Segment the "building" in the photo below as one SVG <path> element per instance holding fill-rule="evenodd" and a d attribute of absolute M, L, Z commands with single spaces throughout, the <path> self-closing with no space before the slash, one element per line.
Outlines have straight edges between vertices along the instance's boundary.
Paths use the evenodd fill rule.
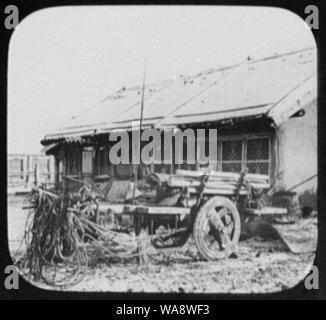
<path fill-rule="evenodd" d="M 257 60 L 248 59 L 241 63 L 223 68 L 207 70 L 191 76 L 181 76 L 177 79 L 167 80 L 160 83 L 146 85 L 144 103 L 143 128 L 182 128 L 216 128 L 218 133 L 217 147 L 218 151 L 218 159 L 216 163 L 210 164 L 215 170 L 239 172 L 245 168 L 254 173 L 268 174 L 276 190 L 290 190 L 306 195 L 305 199 L 315 198 L 317 188 L 317 77 L 316 48 L 310 48 L 302 50 Z M 140 118 L 142 86 L 121 89 L 107 97 L 91 108 L 72 119 L 69 125 L 46 135 L 42 141 L 47 153 L 55 156 L 57 182 L 60 182 L 62 174 L 80 178 L 91 176 L 95 180 L 106 175 L 127 178 L 133 175 L 132 165 L 112 165 L 108 159 L 109 146 L 107 136 L 114 130 L 125 130 L 129 132 Z M 172 172 L 176 169 L 175 165 L 156 164 L 149 167 L 151 171 L 167 171 Z M 180 167 L 196 170 L 200 165 L 184 165 Z"/>

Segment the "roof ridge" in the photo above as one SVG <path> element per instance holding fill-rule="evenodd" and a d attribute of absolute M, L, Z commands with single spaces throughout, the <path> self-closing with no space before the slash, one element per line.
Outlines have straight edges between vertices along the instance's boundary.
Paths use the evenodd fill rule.
<path fill-rule="evenodd" d="M 317 49 L 316 47 L 308 47 L 298 50 L 287 52 L 279 54 L 271 55 L 273 56 L 268 56 L 261 58 L 248 61 L 248 63 L 254 63 L 262 61 L 274 59 L 279 58 L 290 55 L 293 55 L 298 53 L 307 51 Z"/>

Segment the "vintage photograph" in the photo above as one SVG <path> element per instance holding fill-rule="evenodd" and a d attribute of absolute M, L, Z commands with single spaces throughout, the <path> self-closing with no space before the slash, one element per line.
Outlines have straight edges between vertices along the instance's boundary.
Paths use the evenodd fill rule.
<path fill-rule="evenodd" d="M 305 278 L 314 263 L 317 241 L 317 46 L 309 25 L 297 15 L 287 10 L 274 7 L 208 6 L 68 6 L 48 8 L 36 11 L 20 21 L 10 40 L 8 67 L 8 155 L 7 195 L 8 241 L 11 257 L 20 274 L 34 286 L 50 290 L 77 292 L 227 293 L 263 293 L 278 292 L 292 288 Z"/>

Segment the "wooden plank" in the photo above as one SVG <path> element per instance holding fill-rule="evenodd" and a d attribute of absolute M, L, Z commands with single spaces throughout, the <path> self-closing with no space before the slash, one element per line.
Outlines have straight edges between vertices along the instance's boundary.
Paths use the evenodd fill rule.
<path fill-rule="evenodd" d="M 196 180 L 189 180 L 180 178 L 176 178 L 172 177 L 171 178 L 167 184 L 171 187 L 176 187 L 180 188 L 185 187 L 192 187 L 197 188 L 201 186 L 201 182 Z M 236 190 L 238 187 L 238 182 L 230 182 L 226 181 L 212 180 L 208 179 L 206 186 L 208 188 L 227 189 Z M 268 186 L 260 184 L 255 187 L 259 187 L 263 188 Z M 268 187 L 269 189 L 269 184 Z"/>
<path fill-rule="evenodd" d="M 168 185 L 171 187 L 198 187 L 202 184 L 201 183 L 200 181 L 184 179 L 179 177 L 171 176 L 168 182 Z"/>
<path fill-rule="evenodd" d="M 99 211 L 106 212 L 109 210 L 111 210 L 115 213 L 119 214 L 123 213 L 125 205 L 126 204 L 113 204 L 108 202 L 100 201 L 99 204 Z"/>
<path fill-rule="evenodd" d="M 251 186 L 256 189 L 270 189 L 271 185 L 270 187 L 270 184 L 266 183 L 250 183 Z"/>
<path fill-rule="evenodd" d="M 226 178 L 234 180 L 238 180 L 240 179 L 240 175 L 239 173 L 227 172 L 223 172 L 215 171 L 217 172 L 212 172 L 209 174 L 213 177 L 217 177 Z"/>
<path fill-rule="evenodd" d="M 177 169 L 176 171 L 176 175 L 184 176 L 195 177 L 199 178 L 202 177 L 203 173 L 202 171 L 194 171 L 181 169 Z"/>
<path fill-rule="evenodd" d="M 214 172 L 195 171 L 178 169 L 177 171 L 176 169 L 176 175 L 191 177 L 199 179 L 198 178 L 202 177 L 205 174 L 210 176 L 210 179 L 219 178 L 223 179 L 223 178 L 231 180 L 239 180 L 240 178 L 240 174 L 238 173 L 228 172 L 212 171 Z M 263 182 L 269 181 L 269 176 L 267 175 L 248 173 L 246 176 L 247 180 L 252 181 L 258 181 L 256 182 L 265 181 Z"/>
<path fill-rule="evenodd" d="M 239 179 L 240 179 L 239 177 L 235 178 L 223 176 L 222 176 L 213 175 L 209 176 L 208 180 L 213 181 L 220 181 L 234 183 L 238 183 Z"/>
<path fill-rule="evenodd" d="M 136 205 L 131 205 L 120 203 L 114 203 L 102 201 L 100 201 L 99 204 L 99 210 L 102 211 L 107 211 L 109 210 L 116 214 L 133 213 L 135 213 L 138 207 L 139 208 L 141 207 Z"/>
<path fill-rule="evenodd" d="M 153 214 L 153 215 L 157 214 L 158 215 L 163 214 L 167 215 L 169 214 L 173 215 L 180 214 L 186 215 L 184 214 L 190 214 L 190 208 L 178 207 L 153 206 L 152 205 L 146 206 L 148 205 L 134 205 L 118 204 L 114 204 L 106 202 L 99 202 L 99 210 L 102 211 L 106 211 L 110 210 L 115 213 L 118 214 L 126 214 L 131 213 L 129 214 L 142 213 Z"/>
<path fill-rule="evenodd" d="M 204 192 L 204 194 L 214 195 L 229 196 L 234 196 L 235 194 L 235 192 L 231 190 L 215 189 L 205 189 Z M 241 190 L 240 193 L 240 195 L 246 195 L 249 193 L 245 190 Z"/>
<path fill-rule="evenodd" d="M 190 208 L 178 207 L 170 207 L 152 206 L 148 206 L 148 214 L 173 214 L 171 215 L 180 214 L 190 214 Z"/>
<path fill-rule="evenodd" d="M 257 179 L 258 180 L 267 180 L 267 181 L 269 180 L 269 176 L 268 175 L 256 174 L 249 173 L 245 176 L 250 180 L 252 179 L 253 180 Z"/>
<path fill-rule="evenodd" d="M 287 210 L 286 208 L 268 207 L 263 207 L 265 208 L 257 209 L 247 209 L 246 212 L 248 214 L 261 216 L 259 215 L 282 215 L 287 214 Z"/>
<path fill-rule="evenodd" d="M 236 180 L 240 178 L 240 174 L 237 173 L 227 172 L 214 171 L 214 172 L 195 171 L 179 169 L 177 170 L 176 171 L 176 175 L 185 176 L 191 177 L 198 178 L 202 177 L 203 175 L 207 175 L 211 177 L 215 177 L 228 178 Z"/>
<path fill-rule="evenodd" d="M 235 191 L 231 190 L 221 189 L 212 188 L 214 189 L 206 188 L 205 187 L 204 194 L 208 195 L 212 195 L 231 196 L 235 195 Z M 195 188 L 190 187 L 189 190 L 190 193 L 194 194 L 198 194 L 198 190 Z M 240 193 L 240 195 L 246 195 L 249 193 L 245 190 L 241 190 Z"/>
<path fill-rule="evenodd" d="M 218 184 L 214 183 L 214 184 L 207 183 L 206 186 L 207 189 L 211 189 L 224 190 L 234 190 L 232 191 L 238 190 L 238 186 L 236 186 L 228 184 Z M 240 187 L 243 189 L 244 189 L 244 187 Z"/>

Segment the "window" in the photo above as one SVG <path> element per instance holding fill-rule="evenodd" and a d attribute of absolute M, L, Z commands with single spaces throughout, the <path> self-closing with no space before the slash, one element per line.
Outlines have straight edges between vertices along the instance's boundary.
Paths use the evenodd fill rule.
<path fill-rule="evenodd" d="M 92 174 L 93 170 L 93 148 L 91 147 L 87 147 L 83 149 L 82 158 L 82 173 L 85 174 Z"/>
<path fill-rule="evenodd" d="M 219 143 L 219 150 L 221 151 L 221 155 L 219 163 L 219 170 L 231 172 L 240 172 L 247 168 L 249 173 L 265 174 L 269 174 L 271 157 L 270 152 L 270 138 L 265 136 L 259 137 L 241 136 L 243 137 L 229 138 L 222 138 Z"/>
<path fill-rule="evenodd" d="M 242 155 L 243 141 L 239 139 L 235 140 L 236 139 L 232 140 L 221 141 L 222 155 L 222 171 L 235 172 L 241 172 L 242 168 Z"/>
<path fill-rule="evenodd" d="M 247 168 L 250 173 L 265 174 L 269 174 L 270 154 L 269 138 L 256 138 L 254 139 L 248 139 L 247 142 Z"/>
<path fill-rule="evenodd" d="M 55 180 L 57 185 L 58 185 L 62 182 L 63 168 L 63 160 L 60 158 L 56 158 L 55 161 Z"/>
<path fill-rule="evenodd" d="M 187 144 L 184 142 L 183 153 L 183 158 L 184 160 L 182 164 L 173 164 L 172 168 L 178 169 L 195 170 L 201 169 L 209 167 L 214 170 L 239 173 L 248 168 L 249 173 L 265 174 L 270 175 L 271 160 L 270 139 L 269 135 L 242 135 L 240 136 L 219 137 L 217 143 L 217 163 L 214 161 L 209 161 L 206 163 L 200 165 L 199 163 L 193 164 L 186 164 L 187 154 Z M 160 164 L 153 165 L 154 172 L 163 173 L 168 173 L 175 170 L 171 169 L 171 165 Z M 209 157 L 209 143 L 208 136 L 206 136 L 205 145 L 205 155 Z M 174 151 L 174 144 L 173 146 L 173 153 Z"/>

